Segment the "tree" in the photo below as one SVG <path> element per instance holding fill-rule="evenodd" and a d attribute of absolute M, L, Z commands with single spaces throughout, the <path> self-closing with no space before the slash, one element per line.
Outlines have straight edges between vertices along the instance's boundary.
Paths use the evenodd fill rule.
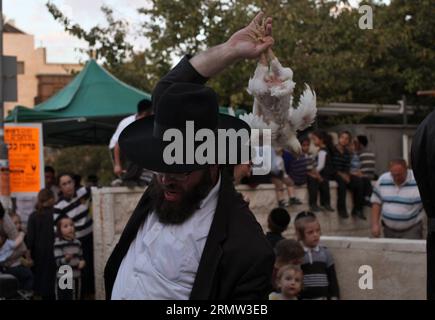
<path fill-rule="evenodd" d="M 52 4 L 49 8 L 55 18 L 63 24 L 68 32 L 88 41 L 90 48 L 97 51 L 111 72 L 130 84 L 149 91 L 153 88 L 157 80 L 169 70 L 173 63 L 187 53 L 194 53 L 224 41 L 235 31 L 247 24 L 260 9 L 274 18 L 275 53 L 283 64 L 293 69 L 297 97 L 305 82 L 309 84 L 316 90 L 320 106 L 323 102 L 396 103 L 405 93 L 410 103 L 416 102 L 415 91 L 422 89 L 429 89 L 435 85 L 435 76 L 433 72 L 435 65 L 435 20 L 431 18 L 435 8 L 435 2 L 431 0 L 392 0 L 390 6 L 374 0 L 361 2 L 372 6 L 374 14 L 374 28 L 370 30 L 359 30 L 358 23 L 361 16 L 356 8 L 344 7 L 337 16 L 330 13 L 340 4 L 348 1 L 304 0 L 151 0 L 150 9 L 140 8 L 138 12 L 146 18 L 142 28 L 144 37 L 149 39 L 151 47 L 142 53 L 133 52 L 130 44 L 126 43 L 126 24 L 113 18 L 110 9 L 103 7 L 109 27 L 105 28 L 96 27 L 86 32 L 63 16 Z M 247 110 L 252 106 L 252 99 L 246 91 L 247 83 L 255 68 L 255 62 L 250 61 L 236 64 L 210 81 L 210 85 L 220 94 L 222 105 L 241 106 Z"/>
<path fill-rule="evenodd" d="M 86 178 L 90 175 L 96 175 L 99 179 L 100 185 L 109 185 L 114 178 L 112 171 L 112 164 L 109 151 L 107 147 L 97 146 L 81 146 L 79 147 L 70 147 L 55 151 L 51 151 L 52 154 L 47 161 L 47 165 L 52 165 L 58 174 L 66 172 L 81 175 L 83 185 L 86 181 Z"/>
<path fill-rule="evenodd" d="M 53 18 L 59 22 L 69 34 L 87 42 L 88 48 L 79 50 L 86 53 L 89 59 L 93 58 L 99 61 L 110 72 L 116 77 L 125 82 L 137 88 L 138 88 L 150 93 L 157 80 L 154 76 L 155 72 L 151 71 L 154 67 L 154 62 L 150 61 L 148 52 L 136 53 L 133 50 L 133 45 L 127 41 L 127 37 L 130 26 L 128 22 L 124 20 L 114 18 L 112 9 L 106 6 L 102 6 L 101 9 L 107 22 L 105 27 L 94 26 L 88 32 L 78 24 L 73 22 L 60 11 L 55 4 L 48 2 L 46 5 Z"/>

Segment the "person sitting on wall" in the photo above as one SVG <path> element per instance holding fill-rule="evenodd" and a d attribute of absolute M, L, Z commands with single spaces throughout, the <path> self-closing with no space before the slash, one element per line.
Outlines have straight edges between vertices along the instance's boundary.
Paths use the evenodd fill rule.
<path fill-rule="evenodd" d="M 351 140 L 351 134 L 347 131 L 342 131 L 339 135 L 339 141 L 334 150 L 332 156 L 332 162 L 336 173 L 335 175 L 335 179 L 337 183 L 337 209 L 339 217 L 344 218 L 348 218 L 346 203 L 347 187 L 352 191 L 353 199 L 353 204 L 352 215 L 365 219 L 363 212 L 363 189 L 362 180 L 357 176 L 350 174 L 351 156 L 349 149 L 349 144 Z"/>

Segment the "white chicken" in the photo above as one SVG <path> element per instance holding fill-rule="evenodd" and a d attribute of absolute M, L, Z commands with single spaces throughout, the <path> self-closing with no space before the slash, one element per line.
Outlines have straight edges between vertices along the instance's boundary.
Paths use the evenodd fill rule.
<path fill-rule="evenodd" d="M 283 67 L 270 49 L 267 54 L 262 55 L 258 63 L 253 78 L 249 79 L 248 91 L 254 98 L 253 113 L 244 115 L 239 117 L 246 122 L 254 129 L 260 129 L 269 128 L 272 132 L 272 146 L 275 148 L 283 148 L 291 151 L 298 155 L 301 155 L 301 146 L 297 138 L 297 131 L 305 129 L 311 125 L 315 119 L 317 113 L 315 92 L 307 85 L 301 97 L 297 108 L 292 107 L 292 95 L 295 85 L 293 81 L 293 73 L 291 69 Z"/>

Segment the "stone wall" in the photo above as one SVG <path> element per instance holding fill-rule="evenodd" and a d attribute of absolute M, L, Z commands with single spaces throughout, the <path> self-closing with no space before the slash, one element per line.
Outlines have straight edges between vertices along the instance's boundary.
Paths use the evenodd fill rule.
<path fill-rule="evenodd" d="M 336 257 L 337 268 L 342 286 L 343 298 L 348 299 L 383 298 L 391 299 L 408 298 L 422 298 L 423 287 L 421 275 L 425 275 L 424 266 L 424 246 L 421 241 L 416 244 L 412 241 L 399 242 L 401 240 L 357 238 L 351 237 L 366 237 L 370 236 L 369 219 L 365 221 L 353 218 L 345 219 L 339 219 L 336 212 L 330 213 L 319 213 L 318 217 L 322 228 L 323 239 Z M 125 187 L 92 189 L 93 201 L 94 235 L 96 294 L 96 299 L 104 299 L 103 271 L 107 260 L 118 240 L 127 221 L 144 191 L 142 188 L 129 189 Z M 239 186 L 238 190 L 250 199 L 250 207 L 265 231 L 267 230 L 267 216 L 270 210 L 277 205 L 273 185 L 265 184 L 253 189 L 246 186 Z M 380 289 L 369 292 L 357 289 L 358 267 L 364 264 L 373 265 L 375 278 L 380 280 L 376 282 Z M 288 237 L 294 237 L 293 220 L 297 212 L 307 209 L 308 196 L 305 188 L 296 188 L 296 196 L 300 198 L 304 204 L 299 206 L 289 207 L 292 218 L 292 223 L 284 235 Z M 336 197 L 336 185 L 331 182 L 331 205 L 335 207 Z M 408 283 L 407 277 L 413 279 L 409 289 L 404 283 Z M 343 239 L 331 238 L 326 236 L 347 236 Z M 410 273 L 419 270 L 417 275 L 406 274 L 406 269 Z M 403 285 L 403 292 L 395 292 L 401 285 Z M 365 216 L 370 217 L 370 210 L 366 208 Z M 352 205 L 349 193 L 347 205 Z M 393 269 L 398 272 L 389 273 Z M 414 289 L 414 283 L 419 284 Z M 394 288 L 392 292 L 388 287 Z M 421 291 L 416 291 L 419 286 Z"/>
<path fill-rule="evenodd" d="M 117 243 L 128 220 L 140 198 L 144 190 L 140 188 L 133 189 L 129 189 L 125 187 L 107 188 L 102 188 L 98 189 L 94 187 L 92 190 L 93 208 L 92 212 L 94 223 L 94 261 L 95 275 L 96 299 L 104 299 L 104 281 L 103 276 L 105 264 L 113 249 Z"/>
<path fill-rule="evenodd" d="M 356 219 L 351 217 L 347 219 L 339 219 L 337 212 L 322 212 L 317 215 L 322 228 L 322 234 L 327 235 L 359 236 L 367 238 L 370 234 L 370 209 L 365 207 L 365 213 L 367 220 Z M 251 209 L 264 230 L 267 230 L 267 217 L 271 209 L 275 208 L 277 205 L 274 186 L 273 184 L 263 184 L 254 189 L 242 184 L 236 188 L 249 200 Z M 306 187 L 295 187 L 295 196 L 302 201 L 303 205 L 291 206 L 288 209 L 292 219 L 289 229 L 283 233 L 285 237 L 294 237 L 294 228 L 293 221 L 298 212 L 308 209 L 308 193 Z M 337 198 L 336 182 L 330 182 L 331 198 L 331 205 L 335 209 Z M 352 204 L 351 193 L 348 191 L 346 204 L 350 215 Z"/>
<path fill-rule="evenodd" d="M 426 240 L 418 240 L 386 239 L 387 238 L 374 239 L 355 237 L 330 237 L 326 236 L 321 238 L 321 243 L 328 247 L 333 254 L 342 299 L 349 300 L 417 300 L 426 299 Z M 372 269 L 373 281 L 373 289 L 361 289 L 359 285 L 360 278 L 364 275 L 359 273 L 360 266 L 368 266 Z"/>

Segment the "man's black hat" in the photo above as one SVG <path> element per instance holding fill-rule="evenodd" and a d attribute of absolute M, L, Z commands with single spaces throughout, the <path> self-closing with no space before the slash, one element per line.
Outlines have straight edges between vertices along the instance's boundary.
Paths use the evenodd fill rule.
<path fill-rule="evenodd" d="M 228 139 L 224 146 L 218 146 L 217 129 L 225 129 L 246 130 L 249 138 L 250 129 L 249 125 L 236 117 L 219 114 L 218 98 L 216 93 L 210 88 L 203 85 L 190 83 L 175 83 L 166 90 L 156 103 L 154 115 L 136 121 L 123 130 L 119 140 L 120 148 L 129 160 L 144 168 L 157 172 L 178 173 L 188 172 L 200 169 L 212 163 L 198 163 L 193 154 L 186 155 L 187 143 L 192 143 L 186 131 L 186 121 L 193 121 L 195 134 L 201 129 L 211 129 L 215 134 L 215 163 L 218 163 L 218 155 L 226 149 L 226 161 L 228 165 L 229 154 L 234 146 L 228 146 Z M 163 141 L 163 136 L 170 129 L 177 129 L 183 133 L 182 149 L 183 153 L 183 159 L 182 163 L 167 164 L 164 160 L 164 151 L 174 140 Z M 240 152 L 243 143 L 238 139 L 236 151 Z M 202 141 L 194 141 L 194 150 L 204 142 Z M 187 156 L 193 158 L 193 164 L 185 160 Z M 236 162 L 240 164 L 243 159 L 239 156 Z"/>

